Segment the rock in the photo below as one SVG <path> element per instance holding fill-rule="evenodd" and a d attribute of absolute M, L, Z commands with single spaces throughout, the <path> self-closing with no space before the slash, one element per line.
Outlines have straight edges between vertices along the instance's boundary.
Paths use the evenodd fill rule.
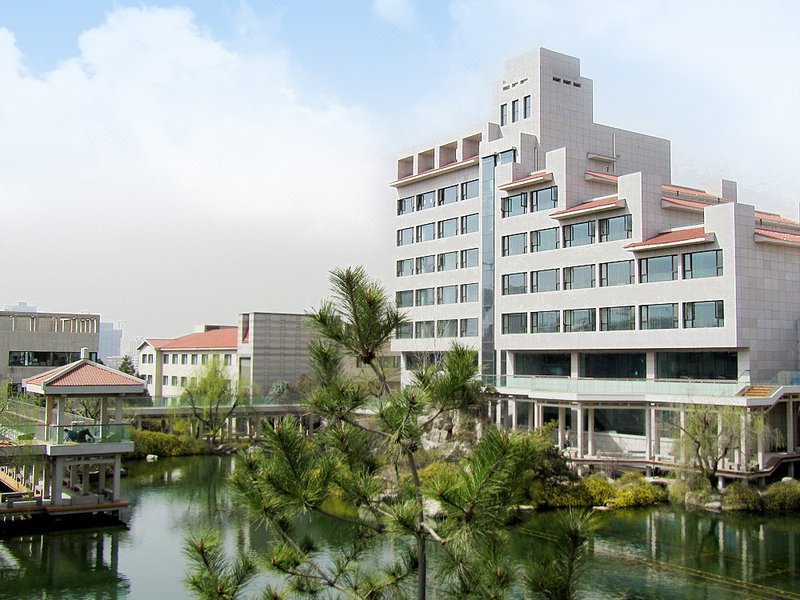
<path fill-rule="evenodd" d="M 158 455 L 153 454 L 150 454 L 146 455 L 146 461 L 149 462 L 156 462 L 158 459 Z"/>
<path fill-rule="evenodd" d="M 610 507 L 606 505 L 600 505 L 598 506 L 593 506 L 592 509 L 594 511 L 602 512 L 614 510 Z"/>
<path fill-rule="evenodd" d="M 722 508 L 722 503 L 719 501 L 714 501 L 704 504 L 705 510 L 713 512 L 721 512 Z"/>
<path fill-rule="evenodd" d="M 782 483 L 798 483 L 797 480 L 792 477 L 783 477 L 781 480 Z"/>
<path fill-rule="evenodd" d="M 423 501 L 423 512 L 426 517 L 434 519 L 442 519 L 446 517 L 446 512 L 442 508 L 441 504 L 437 501 L 426 497 Z"/>

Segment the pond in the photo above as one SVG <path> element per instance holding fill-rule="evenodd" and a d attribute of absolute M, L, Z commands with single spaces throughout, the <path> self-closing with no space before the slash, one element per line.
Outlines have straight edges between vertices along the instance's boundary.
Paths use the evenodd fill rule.
<path fill-rule="evenodd" d="M 242 512 L 233 508 L 224 481 L 234 466 L 231 457 L 193 457 L 162 460 L 156 463 L 130 462 L 122 495 L 131 502 L 128 528 L 86 530 L 17 537 L 0 541 L 0 599 L 143 600 L 192 598 L 183 583 L 187 562 L 182 550 L 186 533 L 210 524 L 224 529 L 227 548 L 264 549 L 268 540 L 263 528 L 250 523 Z M 584 579 L 585 599 L 799 598 L 800 519 L 793 517 L 722 516 L 660 508 L 605 513 L 600 516 L 600 526 L 592 545 L 592 559 Z M 522 561 L 538 554 L 545 545 L 553 514 L 536 514 L 509 541 L 512 556 Z M 334 543 L 342 531 L 338 523 L 319 518 L 309 521 L 305 530 L 323 547 Z M 264 582 L 264 578 L 253 585 L 253 595 Z M 432 589 L 430 598 L 446 597 Z M 382 552 L 392 552 L 388 543 Z"/>

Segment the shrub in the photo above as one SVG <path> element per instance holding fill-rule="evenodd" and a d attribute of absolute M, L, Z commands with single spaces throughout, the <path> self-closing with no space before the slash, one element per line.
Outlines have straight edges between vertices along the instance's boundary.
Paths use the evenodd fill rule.
<path fill-rule="evenodd" d="M 460 473 L 460 469 L 453 463 L 441 461 L 435 461 L 418 470 L 418 475 L 422 486 L 428 485 L 440 476 L 452 475 Z"/>
<path fill-rule="evenodd" d="M 605 505 L 614 497 L 614 488 L 612 484 L 604 474 L 600 473 L 596 473 L 587 478 L 583 482 L 592 499 L 592 503 L 596 506 Z"/>
<path fill-rule="evenodd" d="M 565 482 L 561 483 L 537 481 L 532 485 L 530 494 L 533 504 L 538 505 L 543 505 L 549 508 L 589 507 L 592 506 L 592 497 L 589 491 L 582 481 L 574 482 Z"/>
<path fill-rule="evenodd" d="M 686 501 L 686 495 L 690 489 L 688 484 L 685 480 L 679 479 L 675 479 L 669 489 L 668 495 L 670 503 L 680 506 L 684 506 Z"/>
<path fill-rule="evenodd" d="M 764 509 L 764 502 L 757 489 L 745 482 L 739 482 L 737 481 L 725 487 L 722 500 L 722 505 L 724 509 L 729 510 L 759 512 Z"/>
<path fill-rule="evenodd" d="M 770 512 L 800 512 L 800 482 L 796 481 L 792 481 L 784 482 L 782 481 L 771 484 L 764 495 L 763 499 L 766 510 Z"/>
<path fill-rule="evenodd" d="M 667 500 L 667 492 L 661 487 L 646 481 L 640 472 L 629 472 L 624 474 L 615 483 L 615 493 L 608 505 L 618 508 L 650 505 Z"/>
<path fill-rule="evenodd" d="M 133 458 L 142 458 L 151 453 L 162 457 L 204 454 L 210 452 L 210 447 L 205 443 L 195 439 L 180 437 L 172 434 L 142 430 L 133 430 L 132 435 L 134 446 Z"/>

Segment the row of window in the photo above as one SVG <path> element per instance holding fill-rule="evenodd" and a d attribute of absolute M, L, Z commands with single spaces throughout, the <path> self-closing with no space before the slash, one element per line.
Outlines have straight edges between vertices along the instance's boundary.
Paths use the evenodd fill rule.
<path fill-rule="evenodd" d="M 530 252 L 539 252 L 558 249 L 562 241 L 564 248 L 581 246 L 594 243 L 596 235 L 596 224 L 594 220 L 561 227 L 561 233 L 558 227 L 548 228 L 530 232 Z M 599 242 L 605 242 L 619 240 L 630 239 L 632 235 L 632 227 L 631 214 L 603 219 L 599 219 Z M 502 250 L 503 256 L 522 254 L 528 252 L 527 233 L 523 232 L 502 237 Z"/>
<path fill-rule="evenodd" d="M 436 288 L 432 287 L 413 290 L 402 290 L 396 292 L 396 303 L 399 308 L 406 308 L 416 306 L 426 306 L 436 304 L 448 304 L 476 302 L 479 300 L 478 283 L 465 283 L 467 284 L 441 286 Z"/>
<path fill-rule="evenodd" d="M 553 333 L 564 332 L 588 332 L 597 331 L 597 309 L 593 308 L 511 313 L 502 314 L 502 334 Z M 683 302 L 683 328 L 724 327 L 724 302 L 720 301 Z M 639 305 L 639 329 L 679 329 L 679 308 L 677 303 Z M 636 306 L 618 306 L 599 308 L 600 331 L 636 330 Z"/>
<path fill-rule="evenodd" d="M 232 354 L 228 353 L 223 355 L 219 354 L 179 353 L 164 353 L 162 356 L 162 364 L 166 365 L 169 364 L 196 365 L 200 364 L 205 365 L 208 363 L 210 357 L 226 366 L 232 366 Z M 143 353 L 140 358 L 141 364 L 153 364 L 155 359 L 155 354 Z"/>
<path fill-rule="evenodd" d="M 398 260 L 396 264 L 396 273 L 397 277 L 401 277 L 416 274 L 432 273 L 436 271 L 445 271 L 454 270 L 460 268 L 470 268 L 479 266 L 479 252 L 477 248 L 434 254 L 418 257 Z"/>
<path fill-rule="evenodd" d="M 509 116 L 512 123 L 519 121 L 522 118 L 526 119 L 531 116 L 532 102 L 531 94 L 523 97 L 521 101 L 518 99 L 513 100 L 510 104 L 511 110 L 509 115 L 509 103 L 504 103 L 500 105 L 500 125 L 505 126 L 509 121 Z M 520 108 L 522 108 L 522 113 L 520 116 Z"/>
<path fill-rule="evenodd" d="M 479 335 L 478 330 L 478 318 L 465 318 L 463 319 L 453 319 L 420 321 L 404 323 L 399 326 L 396 331 L 396 335 L 397 339 L 428 338 L 435 338 L 476 337 Z"/>
<path fill-rule="evenodd" d="M 528 294 L 528 284 L 532 293 L 554 291 L 558 291 L 563 283 L 563 290 L 592 288 L 596 286 L 596 265 L 588 264 L 528 272 L 510 273 L 502 276 L 502 295 Z M 723 273 L 722 250 L 705 251 L 683 254 L 683 279 L 693 279 L 721 276 Z M 678 279 L 678 255 L 663 256 L 639 259 L 639 282 L 643 283 L 674 280 Z M 634 259 L 599 264 L 599 287 L 606 287 L 632 284 L 636 281 Z"/>
<path fill-rule="evenodd" d="M 197 377 L 188 377 L 168 376 L 164 375 L 162 378 L 162 386 L 169 386 L 186 388 L 188 383 L 193 385 L 197 382 Z M 146 382 L 148 385 L 153 383 L 153 375 L 147 375 Z M 227 380 L 229 385 L 231 384 L 231 380 Z"/>
<path fill-rule="evenodd" d="M 80 359 L 80 352 L 30 351 L 9 351 L 8 358 L 8 367 L 27 367 L 31 366 L 42 367 L 48 367 L 63 366 L 76 361 Z M 90 360 L 97 361 L 97 352 L 91 352 L 89 355 Z"/>
<path fill-rule="evenodd" d="M 556 185 L 551 187 L 529 192 L 523 192 L 503 198 L 502 197 L 501 214 L 502 218 L 506 218 L 525 214 L 552 209 L 558 207 L 558 189 Z"/>
<path fill-rule="evenodd" d="M 474 213 L 444 220 L 405 228 L 397 230 L 397 246 L 401 246 L 428 241 L 450 237 L 462 234 L 474 233 L 479 231 L 479 213 Z"/>
<path fill-rule="evenodd" d="M 397 200 L 397 214 L 402 215 L 439 206 L 455 203 L 460 200 L 466 200 L 478 197 L 479 193 L 479 181 L 473 180 L 408 197 Z"/>

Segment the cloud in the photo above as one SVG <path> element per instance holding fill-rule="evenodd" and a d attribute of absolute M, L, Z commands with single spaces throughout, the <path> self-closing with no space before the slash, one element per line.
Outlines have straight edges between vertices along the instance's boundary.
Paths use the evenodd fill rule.
<path fill-rule="evenodd" d="M 273 309 L 302 311 L 318 301 L 324 291 L 327 271 L 333 264 L 364 262 L 373 271 L 389 270 L 373 250 L 392 237 L 379 197 L 386 194 L 389 161 L 375 151 L 381 126 L 362 108 L 333 102 L 319 89 L 298 77 L 287 53 L 277 48 L 270 51 L 232 50 L 200 29 L 187 9 L 119 8 L 108 14 L 104 23 L 79 37 L 79 54 L 38 77 L 25 72 L 12 34 L 0 28 L 0 138 L 14 142 L 0 145 L 0 203 L 7 227 L 0 244 L 0 262 L 5 265 L 4 301 L 34 297 L 43 310 L 88 310 L 101 312 L 106 319 L 126 319 L 131 333 L 174 336 L 203 321 L 233 322 L 238 311 Z"/>
<path fill-rule="evenodd" d="M 411 0 L 373 0 L 372 8 L 374 12 L 378 17 L 399 28 L 404 29 L 409 29 L 413 27 L 416 22 L 416 17 L 414 8 Z"/>

